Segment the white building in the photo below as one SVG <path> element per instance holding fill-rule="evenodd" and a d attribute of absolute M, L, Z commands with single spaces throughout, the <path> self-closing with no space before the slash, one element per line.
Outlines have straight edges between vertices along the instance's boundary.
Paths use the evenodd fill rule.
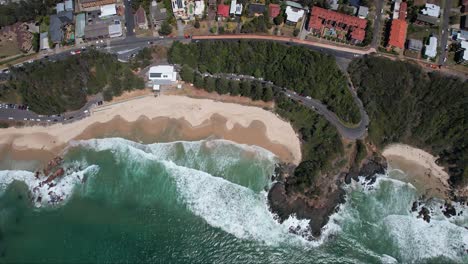
<path fill-rule="evenodd" d="M 122 26 L 119 20 L 115 20 L 114 23 L 109 25 L 108 27 L 109 33 L 109 37 L 112 38 L 119 37 L 123 35 L 122 28 Z"/>
<path fill-rule="evenodd" d="M 242 3 L 238 4 L 237 5 L 237 0 L 233 0 L 231 1 L 230 10 L 230 14 L 233 15 L 241 15 L 242 13 L 243 6 Z"/>
<path fill-rule="evenodd" d="M 464 62 L 465 61 L 468 61 L 468 41 L 462 41 L 461 44 L 461 49 L 464 49 L 462 58 Z"/>
<path fill-rule="evenodd" d="M 437 54 L 437 38 L 433 36 L 431 36 L 429 40 L 429 44 L 424 46 L 426 47 L 425 51 L 425 55 L 430 58 L 435 58 Z"/>
<path fill-rule="evenodd" d="M 168 85 L 175 84 L 177 80 L 177 72 L 175 72 L 174 67 L 170 65 L 160 65 L 156 66 L 150 67 L 148 74 L 148 77 L 151 85 L 153 85 L 153 90 L 158 91 L 159 91 L 160 87 L 160 85 Z"/>
<path fill-rule="evenodd" d="M 297 8 L 289 6 L 287 6 L 286 9 L 285 14 L 286 12 L 287 20 L 288 22 L 297 23 L 304 15 L 305 11 L 302 9 Z"/>
<path fill-rule="evenodd" d="M 199 1 L 195 1 L 194 15 L 197 16 L 202 16 L 205 9 L 205 4 L 203 0 Z"/>
<path fill-rule="evenodd" d="M 440 6 L 434 5 L 435 4 L 430 4 L 426 3 L 425 8 L 421 10 L 422 14 L 427 15 L 433 17 L 439 17 L 440 11 Z"/>
<path fill-rule="evenodd" d="M 116 15 L 117 14 L 116 9 L 116 4 L 110 4 L 108 5 L 104 5 L 100 7 L 101 15 L 98 17 L 103 18 Z"/>

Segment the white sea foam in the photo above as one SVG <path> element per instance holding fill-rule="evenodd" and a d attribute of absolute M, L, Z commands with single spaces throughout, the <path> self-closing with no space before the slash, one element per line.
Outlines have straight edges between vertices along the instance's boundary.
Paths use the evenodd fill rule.
<path fill-rule="evenodd" d="M 212 226 L 217 227 L 241 239 L 248 239 L 260 241 L 270 245 L 278 245 L 282 243 L 293 243 L 300 244 L 319 245 L 322 241 L 309 242 L 301 236 L 289 233 L 290 228 L 297 228 L 304 231 L 308 229 L 308 220 L 301 220 L 291 217 L 281 224 L 275 220 L 268 207 L 265 193 L 258 194 L 247 188 L 230 182 L 203 172 L 179 166 L 171 162 L 164 162 L 167 169 L 171 171 L 170 175 L 175 179 L 179 195 L 182 202 L 185 203 L 189 210 L 196 215 L 199 216 Z"/>
<path fill-rule="evenodd" d="M 66 202 L 71 196 L 76 185 L 81 184 L 85 176 L 96 174 L 99 168 L 97 165 L 91 165 L 82 170 L 68 173 L 67 174 L 51 182 L 55 185 L 51 187 L 47 184 L 40 184 L 46 179 L 44 178 L 38 179 L 33 172 L 27 171 L 18 171 L 20 170 L 12 171 L 8 170 L 4 171 L 0 171 L 0 194 L 3 193 L 10 184 L 15 181 L 19 181 L 26 184 L 31 195 L 34 206 L 39 207 L 53 205 L 60 205 Z"/>

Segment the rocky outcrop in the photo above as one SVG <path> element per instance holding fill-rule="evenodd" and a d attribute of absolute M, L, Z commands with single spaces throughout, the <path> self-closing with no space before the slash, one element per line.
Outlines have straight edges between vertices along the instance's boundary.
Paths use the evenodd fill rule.
<path fill-rule="evenodd" d="M 284 178 L 282 173 L 276 174 L 283 176 L 279 176 L 275 179 L 278 180 L 269 191 L 268 196 L 269 205 L 272 212 L 278 216 L 280 222 L 286 220 L 289 216 L 294 215 L 299 219 L 310 219 L 309 225 L 313 236 L 317 237 L 320 235 L 322 227 L 327 224 L 330 215 L 337 211 L 339 205 L 345 201 L 345 193 L 341 186 L 344 182 L 349 184 L 352 179 L 358 181 L 358 176 L 365 176 L 367 184 L 371 184 L 375 182 L 376 178 L 376 174 L 384 174 L 387 167 L 386 159 L 376 154 L 374 154 L 363 161 L 361 167 L 357 164 L 351 167 L 349 172 L 336 175 L 323 175 L 317 179 L 314 188 L 304 191 L 300 193 L 289 186 L 289 182 L 294 182 L 291 170 L 287 173 L 292 176 Z"/>

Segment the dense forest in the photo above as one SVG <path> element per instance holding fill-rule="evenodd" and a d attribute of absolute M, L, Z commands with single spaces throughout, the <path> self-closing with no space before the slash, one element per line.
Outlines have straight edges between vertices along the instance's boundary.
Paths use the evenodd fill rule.
<path fill-rule="evenodd" d="M 261 77 L 281 87 L 286 87 L 306 96 L 310 96 L 321 101 L 325 104 L 343 120 L 350 123 L 358 123 L 360 118 L 358 109 L 354 102 L 351 94 L 346 87 L 346 80 L 343 74 L 339 70 L 333 57 L 315 52 L 303 47 L 296 46 L 290 47 L 275 42 L 255 41 L 203 41 L 198 43 L 184 44 L 175 41 L 169 52 L 169 62 L 177 64 L 185 64 L 201 72 L 218 73 L 234 73 Z"/>
<path fill-rule="evenodd" d="M 86 102 L 86 96 L 102 92 L 105 100 L 110 100 L 114 96 L 119 96 L 124 90 L 144 89 L 144 81 L 140 78 L 133 74 L 128 66 L 121 63 L 112 55 L 92 50 L 83 54 L 69 57 L 61 61 L 54 62 L 44 61 L 39 61 L 24 65 L 23 67 L 11 69 L 12 77 L 6 84 L 0 87 L 0 98 L 2 98 L 2 94 L 11 93 L 12 90 L 20 95 L 24 103 L 30 106 L 31 110 L 39 114 L 53 114 L 62 113 L 69 110 L 75 110 L 81 108 Z"/>
<path fill-rule="evenodd" d="M 299 133 L 302 143 L 302 161 L 294 172 L 294 177 L 289 177 L 286 183 L 286 190 L 289 192 L 303 192 L 305 188 L 310 187 L 313 189 L 316 178 L 330 169 L 331 161 L 343 154 L 343 146 L 336 128 L 332 126 L 329 122 L 317 113 L 306 107 L 293 101 L 282 94 L 275 95 L 276 111 L 280 116 L 290 121 L 295 129 Z"/>
<path fill-rule="evenodd" d="M 448 167 L 452 184 L 468 184 L 468 164 L 467 127 L 466 122 L 468 99 L 468 83 L 460 79 L 439 74 L 435 72 L 426 73 L 419 66 L 404 62 L 375 57 L 366 57 L 352 62 L 349 69 L 353 82 L 358 88 L 358 93 L 364 104 L 370 118 L 369 135 L 372 142 L 381 147 L 392 142 L 404 142 L 425 149 L 440 157 L 438 162 Z"/>
<path fill-rule="evenodd" d="M 220 94 L 229 94 L 234 96 L 238 95 L 252 98 L 254 100 L 259 100 L 270 101 L 274 98 L 276 105 L 275 109 L 278 114 L 291 122 L 293 126 L 299 133 L 301 137 L 303 154 L 302 161 L 296 169 L 293 177 L 289 177 L 286 185 L 289 192 L 302 192 L 306 187 L 310 187 L 314 185 L 314 181 L 321 173 L 329 169 L 330 161 L 343 153 L 343 147 L 336 129 L 330 125 L 328 121 L 313 111 L 306 107 L 291 100 L 278 91 L 274 92 L 271 85 L 262 83 L 257 81 L 243 80 L 238 81 L 212 77 L 208 76 L 204 77 L 185 64 L 181 70 L 180 75 L 183 81 L 193 83 L 195 87 L 204 89 L 209 92 L 216 92 Z"/>
<path fill-rule="evenodd" d="M 26 0 L 22 1 L 13 1 L 6 4 L 0 5 L 0 27 L 13 24 L 17 22 L 26 22 L 34 20 L 41 16 L 44 16 L 49 14 L 53 14 L 56 3 L 61 2 L 61 0 Z"/>

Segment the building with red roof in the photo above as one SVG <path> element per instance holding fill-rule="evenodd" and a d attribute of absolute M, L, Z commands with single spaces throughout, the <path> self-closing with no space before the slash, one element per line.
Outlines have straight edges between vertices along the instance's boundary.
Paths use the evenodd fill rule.
<path fill-rule="evenodd" d="M 407 9 L 407 3 L 405 2 L 401 2 L 403 3 L 400 3 L 399 13 L 399 17 L 398 18 L 402 20 L 405 20 L 406 19 Z"/>
<path fill-rule="evenodd" d="M 281 9 L 279 5 L 277 4 L 269 4 L 269 15 L 272 19 L 273 18 L 277 17 L 280 13 Z"/>
<path fill-rule="evenodd" d="M 394 47 L 398 48 L 403 49 L 405 44 L 407 29 L 407 24 L 405 20 L 403 19 L 394 19 L 392 21 L 389 40 L 388 44 L 388 48 Z"/>
<path fill-rule="evenodd" d="M 230 8 L 229 5 L 219 4 L 217 10 L 217 15 L 221 17 L 225 17 L 225 18 L 229 17 L 229 12 Z"/>
<path fill-rule="evenodd" d="M 365 29 L 367 24 L 367 20 L 352 16 L 325 9 L 320 7 L 314 6 L 311 11 L 310 16 L 308 27 L 309 30 L 321 35 L 325 34 L 325 31 L 329 30 L 333 30 L 337 32 L 337 36 L 345 36 L 349 34 L 340 34 L 344 32 L 349 33 L 351 41 L 355 43 L 359 43 L 363 41 L 365 37 Z"/>

